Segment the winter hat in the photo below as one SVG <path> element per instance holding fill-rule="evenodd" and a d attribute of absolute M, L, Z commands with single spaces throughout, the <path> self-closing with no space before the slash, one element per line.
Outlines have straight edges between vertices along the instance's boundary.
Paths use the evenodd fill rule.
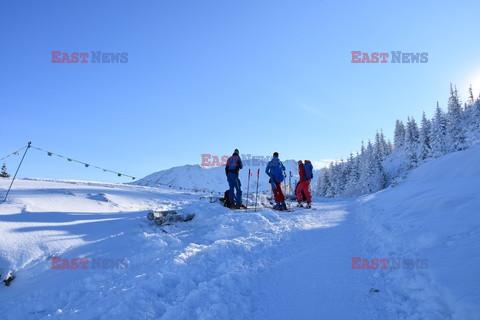
<path fill-rule="evenodd" d="M 278 152 L 274 152 L 273 155 L 273 157 L 278 157 L 279 156 Z"/>
<path fill-rule="evenodd" d="M 239 154 L 239 150 L 237 149 L 235 149 L 234 152 L 235 153 Z"/>

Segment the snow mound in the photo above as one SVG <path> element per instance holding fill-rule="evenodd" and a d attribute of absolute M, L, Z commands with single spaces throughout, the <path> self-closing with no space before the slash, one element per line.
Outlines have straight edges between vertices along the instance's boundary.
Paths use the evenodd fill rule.
<path fill-rule="evenodd" d="M 107 195 L 103 193 L 98 193 L 100 194 L 89 194 L 88 193 L 87 198 L 92 200 L 104 202 L 108 202 L 110 201 L 107 196 Z"/>

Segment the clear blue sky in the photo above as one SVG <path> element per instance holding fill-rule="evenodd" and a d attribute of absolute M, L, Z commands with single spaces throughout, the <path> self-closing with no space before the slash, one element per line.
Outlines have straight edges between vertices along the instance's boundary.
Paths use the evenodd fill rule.
<path fill-rule="evenodd" d="M 480 90 L 480 44 L 478 40 L 480 3 L 476 1 L 341 1 L 74 1 L 2 1 L 0 8 L 1 49 L 0 98 L 2 121 L 0 128 L 0 158 L 31 140 L 37 146 L 81 160 L 140 177 L 156 171 L 178 165 L 201 163 L 201 153 L 221 155 L 231 153 L 234 148 L 253 155 L 268 155 L 277 150 L 283 159 L 309 158 L 315 160 L 340 158 L 358 150 L 361 140 L 373 138 L 377 129 L 383 128 L 386 135 L 391 139 L 395 119 L 414 115 L 418 120 L 423 110 L 432 115 L 437 99 L 445 108 L 451 81 L 456 84 L 464 101 L 470 82 L 477 96 Z M 129 180 L 44 155 L 31 149 L 19 176 L 93 180 L 125 182 Z M 352 50 L 387 52 L 398 50 L 405 52 L 428 52 L 429 61 L 425 64 L 354 64 L 350 63 Z M 52 64 L 50 51 L 67 52 L 128 52 L 128 64 Z M 9 158 L 6 164 L 12 173 L 20 158 Z"/>

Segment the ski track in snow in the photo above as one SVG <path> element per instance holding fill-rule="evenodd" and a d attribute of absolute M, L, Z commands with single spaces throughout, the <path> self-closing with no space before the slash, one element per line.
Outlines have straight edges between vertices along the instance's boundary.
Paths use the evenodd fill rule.
<path fill-rule="evenodd" d="M 318 319 L 322 318 L 335 319 L 390 319 L 389 314 L 376 306 L 385 304 L 380 295 L 368 292 L 375 284 L 369 273 L 351 269 L 351 257 L 359 254 L 362 250 L 357 244 L 357 234 L 350 213 L 355 211 L 351 201 L 339 201 L 333 203 L 316 205 L 317 210 L 308 212 L 317 222 L 317 226 L 304 230 L 297 230 L 275 248 L 275 252 L 271 256 L 269 265 L 257 275 L 257 279 L 255 287 L 255 306 L 253 319 Z"/>
<path fill-rule="evenodd" d="M 13 269 L 17 277 L 10 287 L 0 287 L 0 319 L 320 319 L 480 319 L 478 286 L 480 281 L 478 270 L 480 237 L 478 213 L 480 201 L 474 191 L 480 174 L 474 170 L 461 179 L 454 180 L 457 175 L 445 177 L 441 169 L 468 156 L 478 163 L 480 151 L 474 151 L 433 161 L 424 169 L 418 168 L 405 183 L 372 195 L 350 200 L 323 200 L 314 202 L 316 210 L 295 209 L 291 212 L 280 212 L 269 209 L 233 211 L 216 204 L 198 200 L 202 195 L 136 186 L 72 181 L 17 180 L 9 201 L 0 206 L 0 274 Z M 428 258 L 428 269 L 353 270 L 351 257 L 374 258 Z M 90 268 L 86 270 L 53 270 L 51 257 L 88 258 L 120 259 L 122 268 Z M 150 209 L 171 209 L 196 215 L 192 221 L 159 228 L 145 217 Z M 0 180 L 0 191 L 5 191 L 8 182 Z"/>

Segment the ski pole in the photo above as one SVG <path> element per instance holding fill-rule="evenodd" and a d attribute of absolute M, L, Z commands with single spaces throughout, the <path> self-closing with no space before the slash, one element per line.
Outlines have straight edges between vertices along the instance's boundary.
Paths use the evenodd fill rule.
<path fill-rule="evenodd" d="M 250 179 L 251 173 L 251 169 L 249 169 L 248 176 L 247 191 L 246 207 L 246 210 L 248 210 L 248 206 L 249 192 Z"/>
<path fill-rule="evenodd" d="M 293 172 L 289 171 L 289 194 L 292 195 L 291 188 L 291 181 L 292 173 Z"/>
<path fill-rule="evenodd" d="M 257 183 L 256 188 L 255 203 L 254 211 L 256 212 L 257 203 L 258 191 L 259 179 L 260 169 L 258 169 L 257 172 Z"/>

